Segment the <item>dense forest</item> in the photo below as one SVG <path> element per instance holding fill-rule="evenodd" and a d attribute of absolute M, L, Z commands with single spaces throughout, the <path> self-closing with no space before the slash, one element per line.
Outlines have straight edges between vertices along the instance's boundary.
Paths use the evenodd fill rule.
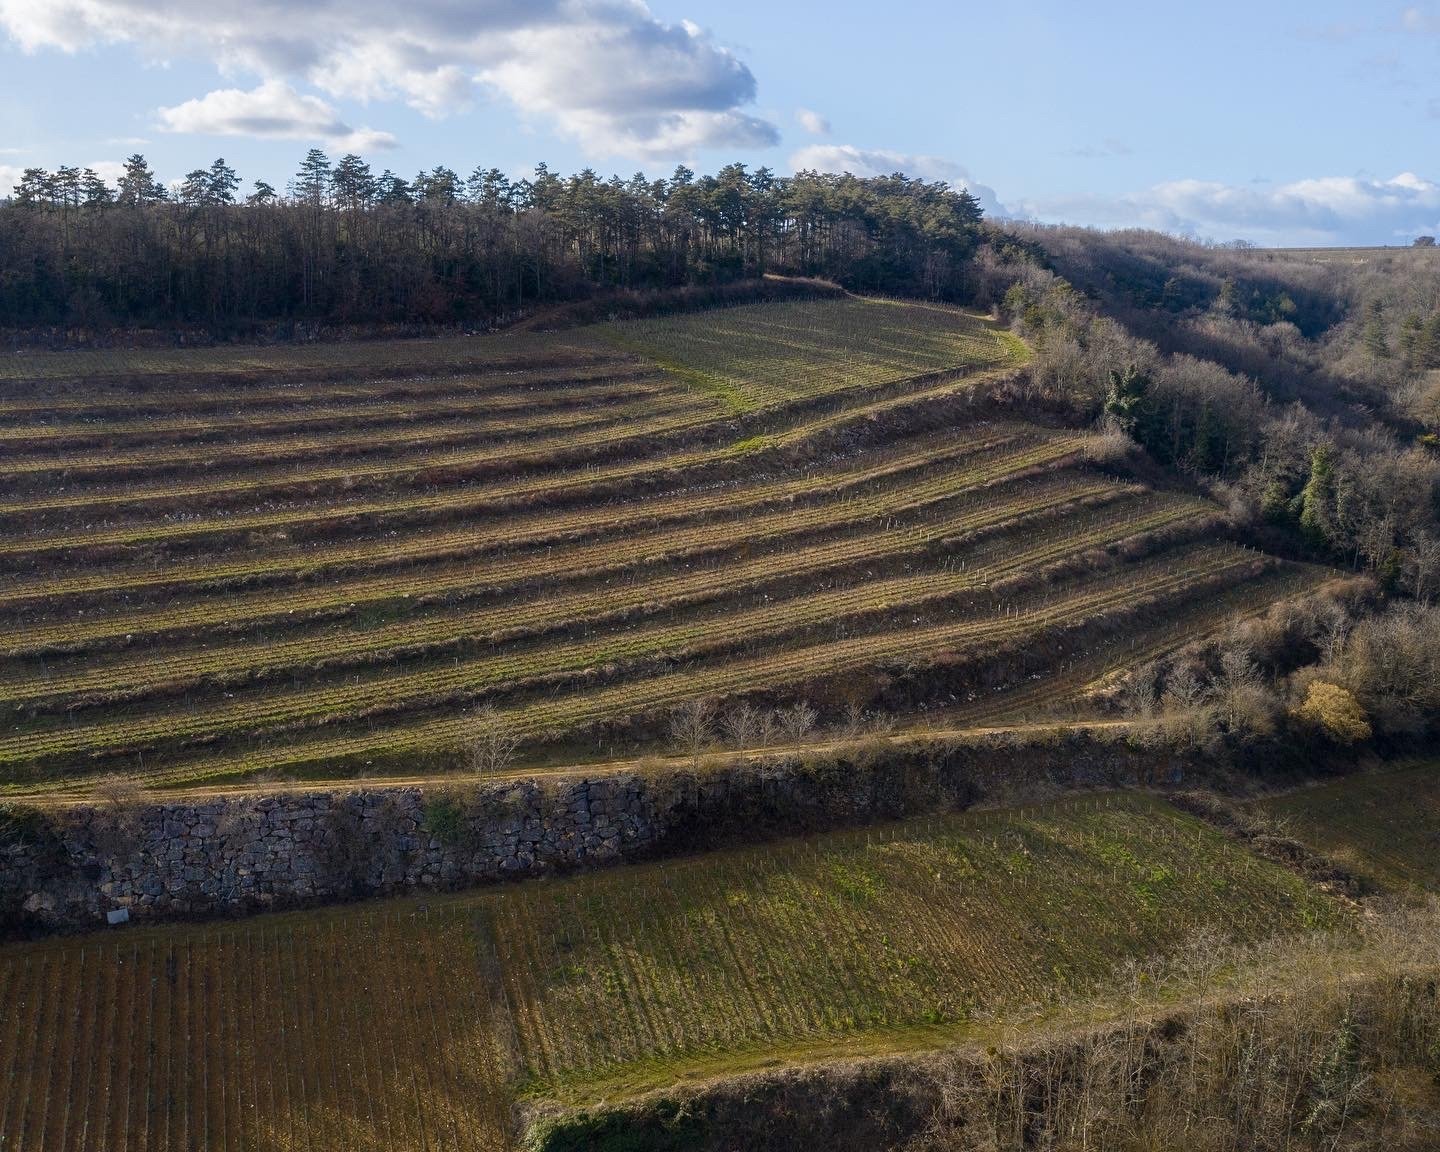
<path fill-rule="evenodd" d="M 476 168 L 468 178 L 441 166 L 406 180 L 350 154 L 336 161 L 312 149 L 283 195 L 261 180 L 244 196 L 238 174 L 222 158 L 167 190 L 141 155 L 131 156 L 115 189 L 90 170 L 28 168 L 0 209 L 0 313 L 7 327 L 203 326 L 213 332 L 239 332 L 282 321 L 319 320 L 329 324 L 474 322 L 514 313 L 534 302 L 575 299 L 605 288 L 643 289 L 713 284 L 775 272 L 829 278 L 855 290 L 956 298 L 964 289 L 964 272 L 978 242 L 981 210 L 969 192 L 898 175 L 866 179 L 802 172 L 787 178 L 733 164 L 708 177 L 680 167 L 667 179 L 602 179 L 589 169 L 564 178 L 539 165 L 531 178 L 513 182 L 496 169 Z"/>
<path fill-rule="evenodd" d="M 991 232 L 976 259 L 977 302 L 997 306 L 1037 350 L 1022 402 L 1056 404 L 1107 429 L 1121 445 L 1137 442 L 1152 461 L 1189 475 L 1225 502 L 1235 523 L 1268 547 L 1370 573 L 1382 588 L 1431 602 L 1440 589 L 1440 257 L 1433 248 L 1321 254 L 1203 245 L 1151 232 L 1103 232 L 1012 223 Z"/>

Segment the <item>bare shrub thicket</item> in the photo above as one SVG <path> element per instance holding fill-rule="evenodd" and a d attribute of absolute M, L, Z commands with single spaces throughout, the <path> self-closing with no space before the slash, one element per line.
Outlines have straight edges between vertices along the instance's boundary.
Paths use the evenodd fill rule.
<path fill-rule="evenodd" d="M 1338 681 L 1350 690 L 1383 729 L 1414 734 L 1433 724 L 1440 713 L 1440 608 L 1433 606 L 1405 605 L 1356 623 L 1335 659 Z"/>
<path fill-rule="evenodd" d="M 949 1150 L 1084 1152 L 1119 1149 L 1129 1152 L 1282 1152 L 1381 1149 L 1412 1152 L 1433 1148 L 1440 1101 L 1433 1056 L 1440 1041 L 1440 1000 L 1434 993 L 1436 956 L 1440 954 L 1440 904 L 1377 908 L 1354 937 L 1316 936 L 1236 947 L 1214 932 L 1197 934 L 1168 959 L 1116 970 L 1103 1001 L 1112 1022 L 1098 1027 L 1063 1021 L 1010 1029 L 981 1053 L 965 1052 L 926 1067 L 936 1105 L 924 1130 L 905 1145 L 908 1152 Z"/>
<path fill-rule="evenodd" d="M 1265 616 L 1236 626 L 1217 641 L 1194 644 L 1166 661 L 1135 669 L 1112 694 L 1115 705 L 1135 721 L 1138 737 L 1180 747 L 1207 748 L 1222 738 L 1241 743 L 1296 732 L 1342 747 L 1362 743 L 1376 735 L 1413 736 L 1433 731 L 1440 722 L 1440 607 L 1400 601 L 1374 613 L 1364 598 L 1350 604 L 1323 596 L 1275 605 Z"/>
<path fill-rule="evenodd" d="M 92 828 L 96 845 L 104 854 L 115 857 L 127 855 L 133 848 L 141 826 L 140 818 L 145 798 L 144 792 L 134 780 L 119 774 L 112 774 L 99 779 L 90 790 L 97 802 Z"/>

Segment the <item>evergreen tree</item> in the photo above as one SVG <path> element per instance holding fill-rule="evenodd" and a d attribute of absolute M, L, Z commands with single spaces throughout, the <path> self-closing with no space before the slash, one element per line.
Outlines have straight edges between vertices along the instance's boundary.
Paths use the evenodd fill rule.
<path fill-rule="evenodd" d="M 223 158 L 218 158 L 212 164 L 208 173 L 206 193 L 206 203 L 213 205 L 230 204 L 234 202 L 235 194 L 240 185 L 240 180 L 235 170 L 226 164 Z"/>
<path fill-rule="evenodd" d="M 143 155 L 136 153 L 127 158 L 124 165 L 124 171 L 117 183 L 117 202 L 123 205 L 140 207 L 164 201 L 168 197 L 165 188 L 155 177 Z"/>
<path fill-rule="evenodd" d="M 380 204 L 389 206 L 412 203 L 410 183 L 386 168 L 377 180 L 376 187 L 376 198 Z"/>
<path fill-rule="evenodd" d="M 1332 451 L 1328 445 L 1320 444 L 1312 451 L 1309 477 L 1301 493 L 1299 523 L 1302 534 L 1311 545 L 1318 548 L 1329 548 L 1336 543 L 1336 491 Z"/>
<path fill-rule="evenodd" d="M 61 166 L 54 174 L 52 181 L 54 203 L 67 210 L 79 207 L 83 198 L 83 188 L 80 169 L 72 166 Z"/>
<path fill-rule="evenodd" d="M 1363 343 L 1367 351 L 1379 358 L 1388 358 L 1390 353 L 1386 323 L 1383 312 L 1383 306 L 1380 301 L 1376 300 L 1369 305 L 1363 335 Z"/>
<path fill-rule="evenodd" d="M 331 166 L 328 156 L 320 149 L 312 148 L 308 152 L 292 182 L 292 190 L 296 199 L 314 208 L 323 207 L 331 181 Z"/>
<path fill-rule="evenodd" d="M 46 169 L 36 167 L 28 167 L 22 173 L 21 180 L 13 187 L 13 196 L 17 204 L 27 207 L 35 207 L 52 204 L 55 194 L 53 179 Z"/>
<path fill-rule="evenodd" d="M 354 212 L 369 206 L 376 197 L 376 181 L 367 162 L 356 154 L 347 154 L 337 163 L 331 176 L 331 185 L 336 206 L 347 211 Z"/>
<path fill-rule="evenodd" d="M 82 171 L 81 184 L 84 204 L 91 208 L 100 208 L 109 205 L 113 200 L 113 195 L 110 188 L 100 176 L 91 168 L 87 168 Z"/>
<path fill-rule="evenodd" d="M 1112 369 L 1109 374 L 1109 387 L 1104 407 L 1105 414 L 1111 417 L 1120 428 L 1128 434 L 1134 435 L 1138 429 L 1142 411 L 1151 383 L 1149 376 L 1132 363 L 1123 373 Z"/>
<path fill-rule="evenodd" d="M 197 208 L 209 203 L 209 172 L 205 169 L 196 169 L 188 173 L 179 188 L 177 193 L 179 201 L 187 207 Z"/>

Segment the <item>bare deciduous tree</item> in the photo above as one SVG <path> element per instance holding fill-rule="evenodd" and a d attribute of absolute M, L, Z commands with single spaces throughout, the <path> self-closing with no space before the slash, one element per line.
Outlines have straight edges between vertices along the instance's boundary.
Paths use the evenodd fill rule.
<path fill-rule="evenodd" d="M 722 728 L 727 739 L 736 748 L 743 751 L 756 746 L 765 727 L 763 713 L 748 703 L 742 702 L 726 714 L 722 721 Z"/>
<path fill-rule="evenodd" d="M 1437 579 L 1440 575 L 1440 536 L 1423 529 L 1418 529 L 1412 533 L 1408 567 L 1411 576 L 1413 593 L 1416 599 L 1428 604 L 1433 596 Z"/>
<path fill-rule="evenodd" d="M 1210 688 L 1190 666 L 1183 665 L 1170 672 L 1161 700 L 1161 732 L 1168 743 L 1180 746 L 1204 747 L 1214 740 L 1216 716 Z"/>
<path fill-rule="evenodd" d="M 521 739 L 510 719 L 493 706 L 487 704 L 477 709 L 470 717 L 467 750 L 469 766 L 474 773 L 485 775 L 493 775 L 504 771 L 512 765 L 520 747 Z"/>
<path fill-rule="evenodd" d="M 761 748 L 769 748 L 775 741 L 778 728 L 778 715 L 774 709 L 760 709 L 758 713 L 758 722 L 757 745 Z"/>
<path fill-rule="evenodd" d="M 670 715 L 670 734 L 677 747 L 691 758 L 692 766 L 698 766 L 699 758 L 713 736 L 713 708 L 711 702 L 701 697 L 686 702 L 673 709 Z"/>
<path fill-rule="evenodd" d="M 1220 674 L 1216 687 L 1216 703 L 1217 713 L 1228 731 L 1237 736 L 1266 735 L 1274 730 L 1277 702 L 1266 685 L 1260 670 L 1255 664 L 1247 647 L 1240 644 L 1231 644 L 1222 650 L 1220 656 Z"/>
<path fill-rule="evenodd" d="M 1154 664 L 1147 664 L 1135 670 L 1125 687 L 1123 701 L 1126 712 L 1143 720 L 1153 719 L 1158 701 L 1156 683 L 1156 670 Z"/>
<path fill-rule="evenodd" d="M 867 714 L 862 703 L 852 700 L 847 704 L 841 728 L 842 737 L 848 741 L 858 740 L 865 732 Z"/>
<path fill-rule="evenodd" d="M 841 727 L 841 735 L 846 741 L 857 742 L 867 738 L 882 737 L 893 731 L 895 727 L 894 718 L 881 712 L 868 710 L 860 703 L 852 701 L 847 707 Z"/>
<path fill-rule="evenodd" d="M 778 713 L 778 721 L 780 729 L 789 744 L 797 751 L 813 731 L 818 718 L 816 710 L 805 701 L 801 701 Z"/>

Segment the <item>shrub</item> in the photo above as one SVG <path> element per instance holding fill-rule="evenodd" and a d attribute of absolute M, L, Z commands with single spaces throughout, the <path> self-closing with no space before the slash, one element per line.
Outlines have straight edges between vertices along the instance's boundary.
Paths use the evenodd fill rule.
<path fill-rule="evenodd" d="M 8 802 L 0 804 L 0 851 L 10 847 L 18 847 L 40 843 L 50 824 L 41 810 L 27 806 Z"/>
<path fill-rule="evenodd" d="M 1368 740 L 1372 734 L 1372 728 L 1363 708 L 1350 691 L 1338 685 L 1322 680 L 1310 682 L 1305 702 L 1292 713 L 1301 720 L 1323 731 L 1329 738 L 1342 745 L 1349 745 Z"/>
<path fill-rule="evenodd" d="M 422 825 L 425 831 L 444 844 L 453 846 L 460 841 L 465 828 L 465 812 L 463 806 L 453 795 L 441 794 L 428 799 L 424 805 Z"/>

